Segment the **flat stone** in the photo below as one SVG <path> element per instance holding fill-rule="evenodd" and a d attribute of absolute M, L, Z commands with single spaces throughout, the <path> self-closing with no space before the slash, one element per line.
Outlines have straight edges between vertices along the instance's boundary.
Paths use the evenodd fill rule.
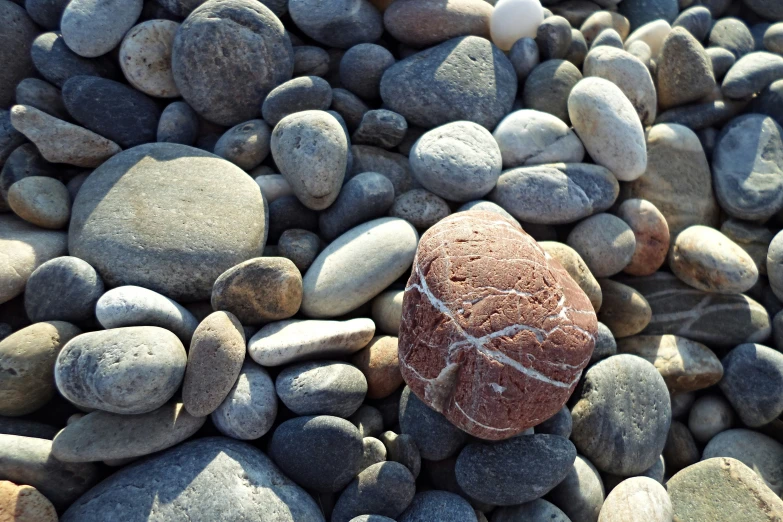
<path fill-rule="evenodd" d="M 260 438 L 271 429 L 276 418 L 278 410 L 278 401 L 275 391 L 274 382 L 265 368 L 261 367 L 246 358 L 237 379 L 227 396 L 221 404 L 211 415 L 211 419 L 216 428 L 223 434 L 229 437 L 242 440 L 252 440 Z"/>
<path fill-rule="evenodd" d="M 635 335 L 643 331 L 650 321 L 652 313 L 649 305 L 644 297 L 631 287 L 609 279 L 601 279 L 602 305 L 597 318 L 610 329 L 614 338 L 618 339 Z"/>
<path fill-rule="evenodd" d="M 459 486 L 469 495 L 479 501 L 494 505 L 515 505 L 534 500 L 543 496 L 565 479 L 573 467 L 577 452 L 573 444 L 565 438 L 554 435 L 541 434 L 521 436 L 493 444 L 473 443 L 466 446 L 457 458 L 456 475 Z"/>
<path fill-rule="evenodd" d="M 164 328 L 174 333 L 185 344 L 189 343 L 199 323 L 192 313 L 176 302 L 158 293 L 139 286 L 122 286 L 110 290 L 102 295 L 98 300 L 95 309 L 96 316 L 101 325 L 107 329 L 135 326 L 154 326 Z"/>
<path fill-rule="evenodd" d="M 686 29 L 681 27 L 675 27 L 668 35 L 663 43 L 660 56 L 657 60 L 657 85 L 658 101 L 662 110 L 700 100 L 706 96 L 714 89 L 716 85 L 711 66 L 711 62 L 700 42 Z"/>
<path fill-rule="evenodd" d="M 365 347 L 371 340 L 375 331 L 375 324 L 368 318 L 361 318 L 344 321 L 300 320 L 279 321 L 263 326 L 248 342 L 248 353 L 257 363 L 266 366 L 279 366 L 302 361 L 335 357 L 351 354 Z"/>
<path fill-rule="evenodd" d="M 755 42 L 753 36 L 745 23 L 737 18 L 729 17 L 725 17 L 716 21 L 711 30 L 708 39 L 708 46 L 712 47 L 716 46 L 724 48 L 733 53 L 737 59 L 753 51 L 755 47 Z"/>
<path fill-rule="evenodd" d="M 8 192 L 8 205 L 15 214 L 27 221 L 42 228 L 53 229 L 59 229 L 67 225 L 70 217 L 71 203 L 69 192 L 63 183 L 55 179 L 41 176 L 28 176 L 18 181 L 11 186 Z"/>
<path fill-rule="evenodd" d="M 192 108 L 184 101 L 171 102 L 163 111 L 158 124 L 156 138 L 156 142 L 175 143 L 191 146 L 195 145 L 199 128 L 199 123 L 198 116 Z"/>
<path fill-rule="evenodd" d="M 574 249 L 567 245 L 554 241 L 542 241 L 538 243 L 547 253 L 558 260 L 563 267 L 585 293 L 588 297 L 595 311 L 600 310 L 602 303 L 602 292 L 599 284 L 581 257 Z"/>
<path fill-rule="evenodd" d="M 317 42 L 326 46 L 347 49 L 357 44 L 377 41 L 383 32 L 383 17 L 373 4 L 366 0 L 335 0 L 328 2 L 320 2 L 312 0 L 294 0 L 289 2 L 288 8 L 292 19 L 298 28 L 308 36 Z"/>
<path fill-rule="evenodd" d="M 783 412 L 783 394 L 779 393 L 783 385 L 783 354 L 771 348 L 758 344 L 744 343 L 731 350 L 722 360 L 724 375 L 719 386 L 744 424 L 750 427 L 759 427 L 771 422 Z"/>
<path fill-rule="evenodd" d="M 519 520 L 527 520 L 531 522 L 571 522 L 569 517 L 553 504 L 543 499 L 537 499 L 530 502 L 516 506 L 510 507 L 500 507 L 492 511 L 492 522 L 515 522 Z"/>
<path fill-rule="evenodd" d="M 293 49 L 282 23 L 263 3 L 252 0 L 232 0 L 228 1 L 210 1 L 195 9 L 177 31 L 172 50 L 172 69 L 175 82 L 185 100 L 204 118 L 220 125 L 231 126 L 251 119 L 258 114 L 260 103 L 271 90 L 291 78 L 293 71 Z M 222 60 L 204 61 L 203 56 L 222 56 L 221 48 L 234 49 L 230 61 Z M 245 27 L 243 31 L 236 31 L 237 24 Z"/>
<path fill-rule="evenodd" d="M 319 229 L 322 237 L 328 241 L 332 241 L 352 228 L 365 222 L 384 216 L 394 202 L 395 189 L 392 183 L 387 177 L 375 172 L 365 172 L 351 178 L 342 187 L 334 203 L 319 214 Z"/>
<path fill-rule="evenodd" d="M 760 114 L 747 114 L 731 121 L 721 132 L 717 139 L 713 156 L 713 175 L 716 196 L 723 210 L 733 217 L 749 220 L 765 220 L 779 211 L 783 206 L 783 178 L 778 174 L 783 174 L 783 128 L 773 119 Z"/>
<path fill-rule="evenodd" d="M 525 166 L 554 163 L 580 163 L 584 157 L 584 147 L 574 132 L 560 119 L 550 114 L 532 110 L 520 110 L 507 115 L 498 125 L 493 133 L 501 152 L 504 169 Z"/>
<path fill-rule="evenodd" d="M 2 480 L 0 484 L 0 511 L 12 522 L 58 522 L 57 512 L 51 502 L 36 489 L 32 486 L 22 485 L 18 486 L 11 482 Z"/>
<path fill-rule="evenodd" d="M 0 415 L 15 416 L 23 415 L 36 411 L 50 401 L 55 393 L 54 378 L 54 364 L 60 351 L 66 343 L 82 333 L 80 329 L 70 323 L 59 321 L 37 322 L 4 338 L 0 343 Z"/>
<path fill-rule="evenodd" d="M 571 437 L 579 452 L 589 458 L 600 471 L 626 476 L 641 473 L 655 463 L 664 448 L 671 421 L 671 411 L 669 395 L 665 382 L 654 366 L 641 358 L 626 354 L 619 354 L 598 362 L 585 373 L 585 385 L 572 410 L 573 427 Z M 603 436 L 595 437 L 596 429 L 602 430 Z"/>
<path fill-rule="evenodd" d="M 4 22 L 0 32 L 0 61 L 4 64 L 0 79 L 0 107 L 6 108 L 12 105 L 17 84 L 29 76 L 33 76 L 35 71 L 30 54 L 33 42 L 39 31 L 25 9 L 11 2 L 5 1 L 0 4 L 0 17 Z"/>
<path fill-rule="evenodd" d="M 295 113 L 310 110 L 319 110 L 326 111 L 332 103 L 332 89 L 327 81 L 315 76 L 302 76 L 288 81 L 274 88 L 266 97 L 263 102 L 261 111 L 264 119 L 270 126 L 275 126 L 285 117 Z"/>
<path fill-rule="evenodd" d="M 11 109 L 11 122 L 15 129 L 23 134 L 34 143 L 44 158 L 48 161 L 55 163 L 65 163 L 81 167 L 97 167 L 122 150 L 116 143 L 82 127 L 58 119 L 30 106 L 16 105 Z"/>
<path fill-rule="evenodd" d="M 721 395 L 705 395 L 700 397 L 695 401 L 690 409 L 688 420 L 688 426 L 695 439 L 699 442 L 704 444 L 708 442 L 716 435 L 730 428 L 734 422 L 735 415 L 731 406 Z"/>
<path fill-rule="evenodd" d="M 408 507 L 397 519 L 401 522 L 476 522 L 476 516 L 473 509 L 467 500 L 456 494 L 445 491 L 432 490 L 417 493 Z"/>
<path fill-rule="evenodd" d="M 31 56 L 36 69 L 45 79 L 60 89 L 71 76 L 86 75 L 98 76 L 113 79 L 118 79 L 122 76 L 120 70 L 110 58 L 106 56 L 92 59 L 84 58 L 73 52 L 66 44 L 60 32 L 50 32 L 39 35 L 33 42 Z"/>
<path fill-rule="evenodd" d="M 602 479 L 598 471 L 589 460 L 581 455 L 577 455 L 572 468 L 563 480 L 549 494 L 548 498 L 557 506 L 572 520 L 597 521 L 602 508 L 605 495 Z"/>
<path fill-rule="evenodd" d="M 772 520 L 783 511 L 783 501 L 765 485 L 763 481 L 749 468 L 738 460 L 730 458 L 710 458 L 686 468 L 670 478 L 666 485 L 673 509 L 673 520 L 709 520 L 717 522 L 764 520 Z M 728 505 L 734 506 L 728 514 L 724 508 Z"/>
<path fill-rule="evenodd" d="M 718 434 L 712 438 L 704 449 L 702 460 L 720 457 L 726 457 L 738 460 L 753 470 L 766 484 L 773 492 L 779 496 L 783 490 L 783 444 L 767 436 L 757 432 L 745 429 L 732 429 Z"/>
<path fill-rule="evenodd" d="M 342 492 L 335 505 L 331 518 L 331 522 L 348 522 L 355 517 L 361 514 L 371 513 L 396 519 L 410 504 L 414 497 L 416 490 L 414 478 L 405 466 L 396 462 L 382 462 L 373 465 L 361 472 Z"/>
<path fill-rule="evenodd" d="M 246 171 L 250 171 L 261 164 L 267 157 L 270 151 L 271 128 L 262 120 L 257 119 L 245 122 L 231 128 L 222 135 L 215 145 L 214 150 L 215 154 L 233 163 Z"/>
<path fill-rule="evenodd" d="M 82 186 L 73 208 L 70 230 L 70 253 L 92 264 L 110 286 L 137 285 L 159 292 L 173 299 L 185 301 L 203 300 L 210 296 L 214 280 L 228 268 L 261 254 L 265 229 L 263 199 L 257 184 L 239 168 L 213 155 L 182 145 L 157 143 L 140 146 L 121 154 L 92 173 Z"/>
<path fill-rule="evenodd" d="M 171 55 L 175 36 L 180 24 L 170 20 L 148 20 L 137 25 L 128 31 L 121 43 L 119 50 L 119 63 L 125 77 L 133 87 L 148 95 L 165 98 L 176 98 L 181 94 L 175 83 L 171 65 Z"/>
<path fill-rule="evenodd" d="M 145 520 L 149 515 L 149 507 L 162 497 L 172 501 L 157 505 L 155 516 L 164 520 L 184 516 L 192 519 L 207 518 L 211 520 L 228 519 L 235 516 L 247 519 L 262 519 L 270 513 L 276 513 L 281 522 L 308 521 L 323 522 L 324 518 L 314 500 L 302 489 L 287 477 L 258 449 L 247 444 L 222 437 L 207 437 L 184 444 L 152 457 L 137 465 L 123 468 L 73 504 L 61 518 L 62 522 L 95 522 L 104 520 L 108 512 L 116 522 L 135 522 Z"/>
<path fill-rule="evenodd" d="M 335 493 L 340 491 L 357 475 L 363 451 L 362 438 L 357 429 L 349 422 L 343 419 L 326 415 L 298 417 L 284 422 L 276 428 L 269 444 L 269 455 L 287 476 L 303 487 L 322 493 Z"/>
<path fill-rule="evenodd" d="M 58 390 L 66 399 L 81 407 L 98 409 L 119 414 L 140 414 L 155 410 L 167 402 L 179 388 L 185 371 L 186 355 L 183 345 L 172 332 L 157 327 L 141 326 L 114 329 L 83 334 L 69 342 L 59 353 L 54 369 L 54 375 Z"/>
<path fill-rule="evenodd" d="M 82 57 L 91 58 L 104 55 L 116 47 L 135 23 L 141 14 L 143 6 L 143 0 L 103 0 L 99 2 L 84 0 L 76 0 L 68 3 L 63 12 L 60 26 L 64 40 L 70 49 Z"/>
<path fill-rule="evenodd" d="M 423 2 L 419 0 L 404 0 L 391 3 L 384 13 L 384 28 L 397 40 L 407 45 L 418 48 L 426 48 L 455 37 L 469 35 L 490 38 L 489 24 L 493 11 L 492 5 L 478 0 L 461 0 L 454 2 Z"/>
<path fill-rule="evenodd" d="M 361 371 L 352 365 L 336 361 L 311 361 L 292 365 L 285 368 L 276 378 L 275 387 L 278 396 L 288 409 L 299 415 L 328 415 L 345 418 L 353 414 L 363 402 L 367 391 L 367 382 Z"/>
<path fill-rule="evenodd" d="M 605 500 L 598 518 L 598 522 L 626 522 L 630 521 L 669 522 L 672 518 L 672 504 L 668 494 L 661 484 L 648 477 L 633 477 L 622 481 L 619 485 L 612 490 Z"/>
<path fill-rule="evenodd" d="M 58 460 L 52 456 L 52 441 L 39 438 L 0 434 L 0 480 L 7 480 L 17 484 L 24 484 L 34 487 L 50 501 L 58 509 L 62 510 L 73 503 L 98 482 L 100 475 L 98 467 L 91 463 L 66 463 Z"/>
<path fill-rule="evenodd" d="M 430 128 L 458 120 L 472 121 L 490 129 L 510 110 L 517 91 L 517 78 L 513 67 L 502 51 L 485 39 L 474 36 L 464 36 L 450 40 L 398 62 L 387 69 L 381 81 L 381 97 L 388 108 L 402 115 L 409 124 Z M 439 92 L 437 99 L 432 99 L 431 92 Z"/>
<path fill-rule="evenodd" d="M 554 115 L 567 124 L 571 123 L 567 102 L 573 88 L 582 78 L 582 74 L 579 69 L 568 61 L 553 59 L 541 63 L 532 70 L 525 81 L 522 97 L 523 104 L 525 108 L 547 113 Z"/>
<path fill-rule="evenodd" d="M 568 235 L 567 244 L 579 253 L 594 276 L 599 277 L 608 277 L 616 274 L 623 270 L 631 262 L 636 247 L 634 234 L 630 227 L 618 217 L 605 213 L 600 213 L 592 216 L 580 222 Z"/>
<path fill-rule="evenodd" d="M 65 233 L 58 231 L 44 230 L 26 222 L 13 215 L 1 215 L 0 220 L 0 249 L 4 254 L 3 266 L 0 270 L 0 303 L 4 303 L 23 293 L 27 282 L 33 271 L 48 260 L 67 254 L 67 237 Z"/>
<path fill-rule="evenodd" d="M 241 324 L 235 316 L 227 312 L 214 312 L 202 321 L 194 332 L 188 352 L 188 358 L 182 392 L 182 401 L 187 412 L 196 417 L 209 415 L 221 405 L 236 383 L 244 361 L 246 352 L 245 337 Z"/>

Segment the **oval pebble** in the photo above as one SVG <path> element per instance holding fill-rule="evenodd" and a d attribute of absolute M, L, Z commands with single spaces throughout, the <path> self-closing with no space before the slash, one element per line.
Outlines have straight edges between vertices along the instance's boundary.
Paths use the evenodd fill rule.
<path fill-rule="evenodd" d="M 373 399 L 381 399 L 387 397 L 396 391 L 404 383 L 400 372 L 398 356 L 398 337 L 386 336 L 374 337 L 366 347 L 351 357 L 351 361 L 365 376 L 367 383 L 367 397 Z"/>
<path fill-rule="evenodd" d="M 632 336 L 638 334 L 646 328 L 650 321 L 652 313 L 648 302 L 639 292 L 624 284 L 608 279 L 601 279 L 602 306 L 598 315 L 598 319 L 609 328 L 616 339 Z"/>
<path fill-rule="evenodd" d="M 618 217 L 609 214 L 602 213 L 590 217 L 580 222 L 568 235 L 567 244 L 579 253 L 594 276 L 599 277 L 608 277 L 616 274 L 623 270 L 631 262 L 636 246 L 635 237 L 630 227 Z"/>
<path fill-rule="evenodd" d="M 773 492 L 780 496 L 783 491 L 783 444 L 761 433 L 745 429 L 732 429 L 720 433 L 711 439 L 704 449 L 701 459 L 705 460 L 718 457 L 726 457 L 738 460 L 756 472 Z"/>
<path fill-rule="evenodd" d="M 476 516 L 469 502 L 457 494 L 445 491 L 430 490 L 417 493 L 408 507 L 398 518 L 398 522 L 476 522 Z"/>
<path fill-rule="evenodd" d="M 730 428 L 734 422 L 735 415 L 731 406 L 721 395 L 708 394 L 700 397 L 695 401 L 690 409 L 688 420 L 688 426 L 696 441 L 705 444 L 718 434 Z"/>
<path fill-rule="evenodd" d="M 597 522 L 668 522 L 672 520 L 672 506 L 670 498 L 662 485 L 653 479 L 646 477 L 632 477 L 622 481 L 607 497 L 601 509 Z"/>
<path fill-rule="evenodd" d="M 363 223 L 385 215 L 394 202 L 394 187 L 391 181 L 380 173 L 372 172 L 366 172 L 354 176 L 343 185 L 334 203 L 319 214 L 319 228 L 321 236 L 328 241 L 332 241 L 352 228 Z"/>
<path fill-rule="evenodd" d="M 538 243 L 547 253 L 558 260 L 558 261 L 585 293 L 588 297 L 595 311 L 599 311 L 602 305 L 602 291 L 599 284 L 579 254 L 574 249 L 567 245 L 554 241 L 542 241 Z"/>
<path fill-rule="evenodd" d="M 581 455 L 577 455 L 572 468 L 563 481 L 550 492 L 548 498 L 557 506 L 572 520 L 597 520 L 605 499 L 604 486 L 600 474 L 590 461 Z"/>
<path fill-rule="evenodd" d="M 175 83 L 171 65 L 171 56 L 174 39 L 180 24 L 169 20 L 149 20 L 135 26 L 125 34 L 119 49 L 119 63 L 125 77 L 132 86 L 148 95 L 165 98 L 176 98 L 181 94 Z"/>
<path fill-rule="evenodd" d="M 250 171 L 259 165 L 268 156 L 270 149 L 271 129 L 264 120 L 251 120 L 231 128 L 222 135 L 215 145 L 214 150 L 215 154 L 228 160 L 246 171 Z"/>
<path fill-rule="evenodd" d="M 68 191 L 63 183 L 53 178 L 38 176 L 28 176 L 11 185 L 8 191 L 8 204 L 13 212 L 26 221 L 43 228 L 52 229 L 59 229 L 64 227 L 70 219 L 71 201 Z"/>
<path fill-rule="evenodd" d="M 744 424 L 750 427 L 758 427 L 771 422 L 783 412 L 783 395 L 780 391 L 783 387 L 783 354 L 769 347 L 759 344 L 746 343 L 735 347 L 722 360 L 725 375 L 718 385 Z"/>
<path fill-rule="evenodd" d="M 332 102 L 332 90 L 329 84 L 323 79 L 316 76 L 302 76 L 283 83 L 275 88 L 266 96 L 261 107 L 261 112 L 265 121 L 270 125 L 275 126 L 285 117 L 295 113 L 310 110 L 328 110 Z"/>
<path fill-rule="evenodd" d="M 379 11 L 368 0 L 337 0 L 329 3 L 310 0 L 291 0 L 288 6 L 290 16 L 298 28 L 308 36 L 318 42 L 327 46 L 347 49 L 357 44 L 374 42 L 380 37 L 383 31 L 383 18 Z"/>
<path fill-rule="evenodd" d="M 542 62 L 532 70 L 525 81 L 522 96 L 523 106 L 527 108 L 551 114 L 559 118 L 567 124 L 571 124 L 568 107 L 568 99 L 573 88 L 583 77 L 579 69 L 568 61 L 555 59 Z"/>
<path fill-rule="evenodd" d="M 669 228 L 665 216 L 649 201 L 642 199 L 627 199 L 617 209 L 616 215 L 628 224 L 634 234 L 636 245 L 631 262 L 622 270 L 627 274 L 639 276 L 650 275 L 659 269 L 665 262 L 669 248 L 670 238 Z"/>
<path fill-rule="evenodd" d="M 64 255 L 45 262 L 33 271 L 26 283 L 24 297 L 25 311 L 33 323 L 52 320 L 75 322 L 87 321 L 93 317 L 97 302 L 104 292 L 103 281 L 93 267 L 79 258 Z"/>
<path fill-rule="evenodd" d="M 368 467 L 359 474 L 342 492 L 335 505 L 331 518 L 331 522 L 348 522 L 355 517 L 368 512 L 392 518 L 398 517 L 410 504 L 415 494 L 416 490 L 414 478 L 405 466 L 396 462 L 381 462 Z"/>
<path fill-rule="evenodd" d="M 774 81 L 783 78 L 783 57 L 772 53 L 764 52 L 753 52 L 742 57 L 729 69 L 723 81 L 721 88 L 722 93 L 729 98 L 738 99 L 746 98 L 760 92 Z"/>
<path fill-rule="evenodd" d="M 393 217 L 403 219 L 419 229 L 425 229 L 432 226 L 450 214 L 450 210 L 447 202 L 434 194 L 424 189 L 414 189 L 397 197 L 389 210 L 389 215 Z"/>
<path fill-rule="evenodd" d="M 223 434 L 229 437 L 242 440 L 252 440 L 260 438 L 272 428 L 278 412 L 278 401 L 275 391 L 274 383 L 267 370 L 246 359 L 233 386 L 224 400 L 211 415 L 211 419 L 216 428 Z"/>
<path fill-rule="evenodd" d="M 60 23 L 60 28 L 64 41 L 71 50 L 82 57 L 91 58 L 101 56 L 115 48 L 140 16 L 143 6 L 143 0 L 73 0 L 65 6 Z"/>
<path fill-rule="evenodd" d="M 422 458 L 434 461 L 441 461 L 453 455 L 461 449 L 467 439 L 467 434 L 453 425 L 441 414 L 431 409 L 410 391 L 407 385 L 403 391 L 399 403 L 399 420 L 401 433 L 411 435 L 419 450 Z"/>
<path fill-rule="evenodd" d="M 584 157 L 584 147 L 574 132 L 560 119 L 550 114 L 532 110 L 521 110 L 513 112 L 504 118 L 494 130 L 493 135 L 499 146 L 504 169 L 523 166 L 553 163 L 580 163 Z"/>
<path fill-rule="evenodd" d="M 328 415 L 345 418 L 353 414 L 363 402 L 367 391 L 367 382 L 361 371 L 353 365 L 335 361 L 312 361 L 293 365 L 286 368 L 277 376 L 275 383 L 276 393 L 283 403 L 292 411 L 299 415 Z"/>

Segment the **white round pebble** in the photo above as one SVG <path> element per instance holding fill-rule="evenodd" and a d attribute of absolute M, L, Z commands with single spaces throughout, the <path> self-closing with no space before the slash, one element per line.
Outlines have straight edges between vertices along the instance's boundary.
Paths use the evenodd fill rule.
<path fill-rule="evenodd" d="M 148 95 L 166 98 L 174 98 L 181 95 L 175 83 L 171 67 L 171 54 L 175 35 L 180 24 L 169 20 L 150 20 L 134 26 L 125 36 L 120 46 L 120 54 L 119 59 L 121 68 L 125 77 L 132 86 Z"/>
<path fill-rule="evenodd" d="M 544 21 L 544 12 L 539 0 L 499 0 L 495 5 L 490 21 L 490 30 L 492 42 L 502 50 L 508 51 L 518 39 L 526 37 L 536 38 L 538 26 Z"/>

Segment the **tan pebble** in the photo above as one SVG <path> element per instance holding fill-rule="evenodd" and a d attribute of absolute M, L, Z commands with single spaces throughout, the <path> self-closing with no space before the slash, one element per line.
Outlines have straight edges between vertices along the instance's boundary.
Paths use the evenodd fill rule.
<path fill-rule="evenodd" d="M 391 290 L 382 293 L 373 300 L 372 305 L 372 317 L 376 325 L 378 331 L 391 335 L 398 335 L 401 321 L 404 290 Z"/>
<path fill-rule="evenodd" d="M 548 254 L 557 259 L 569 274 L 576 282 L 589 298 L 593 307 L 596 312 L 602 307 L 602 292 L 599 284 L 579 254 L 571 247 L 562 243 L 551 241 L 542 241 L 538 243 Z"/>
<path fill-rule="evenodd" d="M 649 275 L 657 271 L 665 262 L 669 247 L 670 239 L 668 225 L 664 216 L 651 202 L 643 199 L 629 199 L 622 203 L 617 212 L 617 216 L 627 223 L 632 230 L 636 240 L 636 247 L 630 264 L 625 267 L 623 271 L 629 274 L 639 276 Z"/>
<path fill-rule="evenodd" d="M 606 279 L 600 279 L 600 283 L 603 297 L 603 304 L 598 316 L 598 320 L 610 328 L 615 338 L 628 337 L 639 333 L 646 328 L 652 318 L 652 311 L 649 304 L 642 294 L 627 285 Z"/>
<path fill-rule="evenodd" d="M 11 482 L 3 480 L 0 484 L 0 522 L 58 522 L 58 516 L 52 503 L 34 487 L 27 485 L 17 485 Z"/>
<path fill-rule="evenodd" d="M 22 179 L 13 184 L 8 191 L 8 204 L 15 213 L 24 220 L 43 228 L 52 229 L 60 229 L 69 223 L 71 209 L 71 201 L 69 191 L 63 183 L 53 178 L 38 176 L 31 176 Z"/>
<path fill-rule="evenodd" d="M 150 20 L 134 26 L 125 36 L 120 46 L 119 55 L 120 66 L 128 82 L 137 89 L 151 96 L 170 98 L 178 97 L 180 93 L 174 81 L 171 65 L 171 57 L 175 34 L 181 24 L 168 20 Z"/>
<path fill-rule="evenodd" d="M 403 382 L 399 367 L 398 352 L 398 338 L 389 336 L 376 337 L 363 349 L 351 358 L 351 362 L 360 369 L 365 376 L 368 386 L 367 398 L 378 399 L 387 397 L 401 386 Z"/>

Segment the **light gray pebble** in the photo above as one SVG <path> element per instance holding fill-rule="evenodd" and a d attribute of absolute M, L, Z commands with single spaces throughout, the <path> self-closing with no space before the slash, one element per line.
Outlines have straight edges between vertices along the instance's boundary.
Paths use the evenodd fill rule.
<path fill-rule="evenodd" d="M 623 40 L 617 31 L 612 28 L 607 28 L 600 32 L 593 41 L 590 48 L 592 50 L 602 46 L 612 47 L 619 49 L 624 49 Z"/>
<path fill-rule="evenodd" d="M 216 428 L 223 434 L 236 439 L 247 440 L 257 439 L 266 434 L 272 427 L 277 415 L 278 407 L 274 384 L 267 370 L 251 361 L 246 359 L 235 384 L 223 402 L 211 415 L 211 419 Z"/>
<path fill-rule="evenodd" d="M 523 166 L 554 163 L 578 163 L 582 161 L 585 153 L 583 145 L 574 132 L 562 120 L 548 113 L 532 110 L 518 110 L 507 115 L 498 125 L 492 134 L 499 147 L 505 169 Z"/>
<path fill-rule="evenodd" d="M 297 364 L 285 368 L 278 376 L 275 382 L 276 393 L 283 403 L 291 410 L 300 415 L 331 415 L 345 418 L 353 414 L 363 402 L 367 391 L 367 382 L 361 371 L 353 365 L 335 361 L 316 361 Z"/>
<path fill-rule="evenodd" d="M 783 78 L 783 57 L 769 52 L 760 51 L 747 54 L 739 59 L 728 71 L 722 83 L 721 90 L 726 97 L 734 99 L 742 99 L 747 98 L 761 91 L 776 80 Z"/>
<path fill-rule="evenodd" d="M 65 42 L 71 50 L 82 57 L 91 58 L 101 56 L 115 48 L 140 16 L 143 6 L 143 0 L 103 0 L 99 1 L 81 0 L 73 0 L 65 7 L 60 23 L 60 28 Z"/>
<path fill-rule="evenodd" d="M 625 222 L 613 215 L 604 213 L 592 216 L 582 221 L 569 233 L 566 243 L 579 253 L 595 277 L 609 277 L 618 273 L 630 263 L 636 246 L 636 242 L 633 232 Z"/>
<path fill-rule="evenodd" d="M 372 437 L 364 437 L 362 442 L 363 446 L 363 452 L 359 467 L 359 473 L 365 469 L 375 464 L 386 461 L 387 454 L 385 446 L 379 439 Z"/>

